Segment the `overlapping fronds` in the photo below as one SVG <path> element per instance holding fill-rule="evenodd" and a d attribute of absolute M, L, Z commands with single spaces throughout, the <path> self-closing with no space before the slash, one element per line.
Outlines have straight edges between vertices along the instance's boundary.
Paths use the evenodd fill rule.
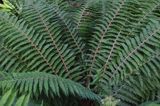
<path fill-rule="evenodd" d="M 143 61 L 143 64 L 139 64 L 141 65 L 131 73 L 129 73 L 126 75 L 126 79 L 120 82 L 118 86 L 115 86 L 114 93 L 114 95 L 123 100 L 127 102 L 132 103 L 136 105 L 138 105 L 138 103 L 141 103 L 146 101 L 150 101 L 158 99 L 159 93 L 159 68 L 160 68 L 159 64 L 160 60 L 160 55 L 158 50 L 158 53 L 153 54 L 149 57 L 151 58 L 146 59 L 144 63 Z M 125 98 L 124 96 L 125 94 Z"/>
<path fill-rule="evenodd" d="M 160 51 L 160 10 L 159 12 L 160 4 L 160 0 L 88 0 L 81 2 L 73 2 L 62 0 L 22 0 L 19 8 L 18 14 L 14 15 L 9 13 L 0 13 L 0 66 L 2 70 L 11 73 L 16 72 L 13 74 L 6 74 L 0 85 L 6 88 L 11 87 L 18 89 L 19 92 L 30 92 L 35 95 L 45 94 L 47 96 L 61 96 L 61 94 L 67 96 L 71 95 L 96 100 L 98 99 L 95 94 L 87 90 L 82 86 L 70 80 L 79 82 L 84 85 L 103 96 L 110 96 L 121 100 L 117 105 L 125 106 L 138 105 L 144 102 L 157 100 L 159 93 L 159 79 L 160 59 L 159 55 Z M 48 73 L 51 73 L 55 75 L 46 74 Z M 16 5 L 16 1 L 12 4 Z"/>
<path fill-rule="evenodd" d="M 56 53 L 49 56 L 53 56 L 56 55 L 55 58 L 60 58 L 61 63 L 59 64 L 63 65 L 65 71 L 68 72 L 75 61 L 72 61 L 75 59 L 73 53 L 69 48 L 69 46 L 65 44 L 63 44 L 62 37 L 65 36 L 65 33 L 62 26 L 59 24 L 61 20 L 59 16 L 56 15 L 62 14 L 65 15 L 62 13 L 57 13 L 57 12 L 59 8 L 56 5 L 55 8 L 53 4 L 53 6 L 40 4 L 38 4 L 38 3 L 34 5 L 32 4 L 28 6 L 28 5 L 24 8 L 22 12 L 22 16 L 34 29 L 44 37 L 44 40 L 41 42 L 45 42 L 49 45 L 45 47 L 47 52 L 52 53 Z M 60 69 L 58 70 L 61 70 L 61 68 L 59 67 Z M 51 21 L 53 22 L 50 22 Z"/>
<path fill-rule="evenodd" d="M 105 14 L 95 21 L 95 26 L 93 32 L 89 41 L 89 50 L 87 53 L 88 76 L 87 83 L 88 84 L 92 86 L 98 86 L 97 89 L 101 88 L 108 89 L 106 93 L 111 95 L 114 91 L 112 87 L 124 80 L 126 81 L 130 74 L 138 72 L 140 70 L 134 70 L 139 68 L 141 64 L 145 63 L 147 58 L 152 56 L 156 49 L 160 47 L 160 43 L 159 42 L 160 38 L 160 34 L 159 26 L 160 28 L 159 18 L 155 17 L 155 14 L 159 14 L 156 9 L 160 6 L 160 0 L 148 0 L 144 2 L 144 0 L 120 0 L 113 2 L 109 0 L 107 3 L 111 5 L 110 8 L 100 10 Z M 142 69 L 144 73 L 147 69 Z M 124 96 L 127 100 L 127 98 L 124 92 Z M 154 70 L 148 69 L 152 72 Z M 94 83 L 88 83 L 92 81 Z M 135 103 L 141 103 L 136 101 Z M 143 76 L 143 74 L 140 75 Z M 159 48 L 158 51 L 159 53 Z"/>
<path fill-rule="evenodd" d="M 102 69 L 102 73 L 104 73 L 104 71 L 108 69 L 109 66 L 108 66 L 114 57 L 119 56 L 118 52 L 122 45 L 121 44 L 127 39 L 131 36 L 130 32 L 135 34 L 134 31 L 131 31 L 134 29 L 134 25 L 139 28 L 141 28 L 141 25 L 138 27 L 137 23 L 141 24 L 141 20 L 143 21 L 146 17 L 146 14 L 142 14 L 142 9 L 147 9 L 142 7 L 147 4 L 145 2 L 143 5 L 142 1 L 140 4 L 138 1 L 130 1 L 126 0 L 124 1 L 122 0 L 121 2 L 113 3 L 111 1 L 112 8 L 109 8 L 112 10 L 108 10 L 108 13 L 98 20 L 97 25 L 95 28 L 95 30 L 93 33 L 92 40 L 90 40 L 90 45 L 91 49 L 89 53 L 91 52 L 91 54 L 87 54 L 90 56 L 88 62 L 90 74 L 93 70 L 93 74 L 97 69 Z M 160 3 L 157 1 L 153 1 L 149 4 L 154 5 L 152 4 L 157 5 L 156 3 Z M 134 8 L 136 8 L 135 5 L 137 6 L 137 9 Z M 132 12 L 127 12 L 130 11 Z"/>
<path fill-rule="evenodd" d="M 158 39 L 159 39 L 160 35 L 160 31 L 159 26 L 160 28 L 160 23 L 157 21 L 151 23 L 146 27 L 148 28 L 143 29 L 143 30 L 140 34 L 140 35 L 130 39 L 126 40 L 126 42 L 122 44 L 122 49 L 117 60 L 117 62 L 112 62 L 112 64 L 110 66 L 111 72 L 108 77 L 109 79 L 113 81 L 113 80 L 116 75 L 116 77 L 117 82 L 119 78 L 124 78 L 122 77 L 126 75 L 126 73 L 130 73 L 134 72 L 135 68 L 136 69 L 140 67 L 138 66 L 144 62 L 146 57 L 150 57 L 155 51 L 156 47 L 158 48 L 160 47 L 160 43 Z M 128 72 L 123 72 L 126 70 Z M 119 76 L 121 77 L 118 77 Z"/>
<path fill-rule="evenodd" d="M 1 13 L 0 19 L 1 25 L 3 28 L 0 29 L 2 33 L 1 34 L 2 39 L 1 46 L 1 66 L 2 66 L 6 69 L 13 68 L 17 71 L 34 70 L 46 72 L 51 72 L 68 78 L 70 74 L 75 74 L 75 75 L 69 77 L 72 78 L 76 78 L 77 80 L 78 73 L 75 73 L 75 71 L 78 71 L 78 67 L 74 65 L 75 61 L 74 51 L 73 53 L 70 49 L 68 49 L 67 45 L 61 45 L 59 41 L 55 41 L 59 39 L 59 32 L 57 32 L 56 33 L 57 29 L 53 30 L 56 31 L 51 34 L 50 30 L 47 28 L 51 26 L 45 26 L 47 23 L 42 24 L 42 28 L 46 28 L 47 29 L 42 29 L 43 32 L 39 32 L 42 34 L 40 34 L 33 28 L 35 27 L 29 27 L 26 23 L 26 22 L 22 20 L 17 20 L 19 19 L 14 16 L 10 16 L 6 14 Z M 48 34 L 47 38 L 46 36 L 45 38 L 44 34 Z M 14 33 L 10 33 L 11 30 Z M 15 61 L 18 59 L 17 63 Z M 42 23 L 38 23 L 36 24 L 40 24 Z M 21 68 L 18 66 L 22 66 Z M 32 64 L 35 63 L 37 64 Z M 23 65 L 18 65 L 21 64 Z"/>

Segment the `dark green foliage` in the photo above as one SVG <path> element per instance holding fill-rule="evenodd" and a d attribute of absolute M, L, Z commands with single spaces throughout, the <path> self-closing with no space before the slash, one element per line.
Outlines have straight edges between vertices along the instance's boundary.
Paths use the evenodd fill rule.
<path fill-rule="evenodd" d="M 146 102 L 159 100 L 160 92 L 160 72 L 159 74 L 160 66 L 160 10 L 160 0 L 96 0 L 76 1 L 54 0 L 19 0 L 15 1 L 9 1 L 16 7 L 11 9 L 12 11 L 8 13 L 4 12 L 0 12 L 0 66 L 2 70 L 1 89 L 2 94 L 10 89 L 12 89 L 7 95 L 12 95 L 11 99 L 20 97 L 27 98 L 30 96 L 38 105 L 43 104 L 41 105 L 76 106 L 82 105 L 82 98 L 97 102 L 100 101 L 98 96 L 90 91 L 88 90 L 90 89 L 95 92 L 103 98 L 115 98 L 118 104 L 116 105 L 125 106 L 135 106 Z M 83 85 L 89 89 L 84 88 L 82 85 Z M 27 99 L 29 103 L 31 102 Z"/>
<path fill-rule="evenodd" d="M 19 93 L 28 92 L 29 92 L 34 96 L 41 95 L 39 94 L 45 93 L 46 96 L 54 96 L 52 95 L 59 97 L 62 95 L 66 96 L 70 95 L 71 96 L 79 96 L 82 98 L 90 99 L 99 101 L 101 99 L 97 97 L 97 96 L 87 89 L 81 85 L 70 80 L 66 79 L 64 79 L 60 77 L 42 72 L 27 72 L 23 73 L 2 73 L 1 76 L 2 80 L 0 82 L 0 87 L 3 88 L 8 89 L 12 88 L 14 89 L 18 89 Z"/>

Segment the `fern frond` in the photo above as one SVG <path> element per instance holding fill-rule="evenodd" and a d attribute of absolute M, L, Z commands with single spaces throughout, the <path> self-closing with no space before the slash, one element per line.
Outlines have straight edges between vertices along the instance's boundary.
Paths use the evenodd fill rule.
<path fill-rule="evenodd" d="M 91 104 L 90 101 L 99 101 L 100 97 L 76 82 L 83 84 L 103 97 L 113 97 L 121 100 L 117 105 L 124 106 L 138 105 L 144 102 L 154 101 L 157 100 L 160 94 L 159 88 L 160 76 L 159 78 L 160 60 L 160 13 L 159 9 L 160 5 L 160 0 L 84 0 L 80 3 L 76 1 L 68 3 L 64 0 L 22 0 L 21 4 L 17 7 L 16 1 L 12 2 L 18 11 L 18 15 L 17 13 L 12 14 L 8 13 L 0 12 L 0 66 L 1 70 L 0 87 L 2 93 L 9 89 L 13 89 L 17 91 L 15 92 L 10 91 L 1 102 L 3 105 L 6 104 L 6 100 L 11 100 L 7 104 L 12 104 L 13 100 L 20 95 L 27 93 L 31 94 L 32 99 L 39 103 L 43 101 L 45 105 L 55 105 L 61 106 L 66 105 L 73 106 L 86 105 Z M 18 104 L 22 104 L 22 98 Z M 83 98 L 89 103 L 84 102 Z M 23 100 L 26 96 L 22 96 Z"/>
<path fill-rule="evenodd" d="M 140 9 L 136 9 L 136 7 L 134 6 L 140 7 L 145 5 L 143 3 L 139 3 L 135 0 L 136 1 L 129 1 L 127 0 L 123 1 L 123 0 L 118 2 L 112 3 L 110 0 L 109 4 L 113 6 L 107 11 L 106 10 L 107 13 L 103 15 L 100 19 L 96 21 L 97 23 L 93 36 L 89 43 L 90 45 L 90 52 L 88 52 L 92 54 L 88 54 L 88 64 L 90 76 L 93 71 L 93 75 L 97 69 L 101 69 L 102 73 L 102 77 L 104 72 L 109 69 L 109 65 L 112 60 L 114 60 L 114 58 L 118 56 L 118 52 L 120 48 L 122 43 L 124 43 L 127 38 L 128 37 L 129 37 L 128 33 L 132 27 L 130 26 L 134 26 L 137 22 L 139 18 L 140 19 L 145 15 L 141 13 L 143 11 Z M 132 12 L 127 12 L 130 11 Z"/>
<path fill-rule="evenodd" d="M 157 13 L 155 11 L 160 5 L 160 4 L 159 0 L 153 0 L 155 1 L 150 0 L 152 1 L 146 1 L 150 3 L 148 4 L 147 2 L 146 6 L 140 8 L 146 8 L 142 10 L 144 11 L 141 11 L 144 13 L 140 19 L 136 21 L 138 22 L 133 26 L 135 27 L 131 26 L 132 27 L 130 31 L 128 32 L 129 34 L 127 35 L 132 36 L 136 35 L 134 34 L 139 34 L 139 33 L 143 27 L 144 27 L 148 24 L 148 20 L 149 22 L 152 17 L 153 19 L 153 14 Z M 141 2 L 143 2 L 142 0 Z M 147 9 L 146 7 L 147 5 Z"/>
<path fill-rule="evenodd" d="M 100 99 L 97 95 L 93 93 L 89 90 L 85 88 L 81 85 L 70 80 L 66 79 L 64 79 L 60 77 L 53 75 L 41 72 L 30 72 L 26 73 L 6 73 L 5 76 L 2 74 L 2 78 L 0 81 L 0 87 L 3 88 L 8 89 L 13 88 L 20 92 L 21 93 L 25 92 L 29 92 L 34 95 L 40 95 L 43 91 L 48 97 L 48 95 L 59 96 L 59 97 L 63 95 L 67 96 L 71 95 L 77 97 L 81 97 L 87 99 L 99 101 Z"/>
<path fill-rule="evenodd" d="M 79 54 L 83 54 L 84 43 L 83 45 L 81 37 L 77 36 L 77 33 L 74 28 L 74 25 L 71 19 L 67 18 L 69 17 L 69 15 L 66 11 L 64 7 L 63 6 L 65 5 L 59 6 L 61 5 L 56 5 L 53 4 L 49 6 L 54 6 L 56 9 L 55 13 L 56 13 L 58 20 L 59 18 L 59 23 L 61 24 L 61 28 L 63 28 L 65 33 L 66 33 L 66 35 L 63 39 L 65 43 L 69 44 L 70 48 L 72 48 L 75 52 L 76 54 L 81 53 Z"/>
<path fill-rule="evenodd" d="M 29 101 L 30 97 L 30 94 L 24 94 L 17 98 L 17 92 L 16 92 L 13 90 L 9 90 L 1 97 L 0 102 L 0 106 L 28 106 Z"/>
<path fill-rule="evenodd" d="M 156 99 L 158 95 L 157 94 L 158 90 L 155 90 L 159 88 L 158 82 L 159 84 L 159 73 L 158 71 L 160 67 L 159 64 L 160 60 L 160 56 L 159 52 L 149 57 L 151 58 L 146 59 L 146 60 L 143 64 L 139 66 L 139 68 L 134 70 L 134 72 L 130 73 L 125 76 L 127 78 L 120 81 L 118 82 L 120 82 L 118 86 L 117 84 L 117 88 L 116 86 L 114 92 L 115 97 L 124 99 L 125 102 L 127 99 L 122 98 L 127 95 L 127 94 L 132 96 L 129 98 L 130 100 L 134 98 L 136 99 L 138 95 L 141 99 L 137 99 L 134 103 L 136 103 L 144 101 L 154 100 Z M 152 96 L 152 97 L 149 96 L 153 95 Z M 131 102 L 129 101 L 128 101 L 126 102 Z M 155 76 L 154 78 L 152 77 Z M 151 71 L 152 69 L 152 73 Z"/>
<path fill-rule="evenodd" d="M 17 54 L 12 52 L 13 51 L 3 45 L 2 43 L 0 46 L 0 56 L 1 54 L 0 59 L 0 63 L 1 65 L 0 66 L 6 70 L 12 70 L 10 71 L 15 70 L 19 71 L 17 72 L 24 70 L 22 71 L 26 71 L 27 67 L 27 65 Z"/>
<path fill-rule="evenodd" d="M 41 48 L 36 46 L 40 46 L 39 43 L 43 43 L 42 44 L 45 42 L 41 42 L 39 41 L 43 38 L 42 35 L 35 34 L 35 31 L 31 28 L 29 28 L 29 30 L 27 25 L 23 25 L 26 23 L 22 20 L 18 20 L 18 18 L 14 17 L 9 17 L 9 15 L 5 14 L 0 14 L 1 26 L 2 27 L 1 30 L 1 36 L 3 36 L 3 44 L 12 49 L 14 53 L 14 51 L 19 54 L 23 54 L 24 55 L 20 58 L 25 58 L 25 62 L 26 61 L 30 59 L 33 59 L 33 57 L 35 57 L 33 61 L 32 60 L 31 64 L 28 64 L 29 68 L 32 63 L 38 60 L 40 60 L 42 62 L 46 63 L 46 65 L 44 65 L 49 67 L 50 68 L 45 71 L 50 70 L 54 71 L 51 64 L 49 62 L 46 58 L 42 53 L 40 50 L 41 50 Z M 17 48 L 19 48 L 23 46 L 24 48 L 17 50 Z M 32 56 L 29 56 L 27 55 L 30 55 L 30 53 L 33 53 Z M 33 40 L 38 37 L 41 39 L 39 39 Z M 7 33 L 11 31 L 13 31 L 13 33 Z M 38 66 L 35 66 L 31 68 L 34 68 Z M 8 39 L 11 37 L 12 37 L 12 39 Z M 25 54 L 24 51 L 27 51 Z M 27 58 L 24 57 L 27 56 L 28 56 Z M 7 31 L 4 31 L 5 30 Z"/>
<path fill-rule="evenodd" d="M 52 23 L 50 23 L 50 20 L 54 17 L 57 17 L 55 11 L 56 13 L 56 8 L 53 7 L 53 8 L 46 6 L 42 4 L 40 4 L 36 3 L 38 4 L 27 6 L 23 9 L 22 16 L 36 31 L 44 36 L 46 41 L 49 45 L 50 46 L 46 46 L 44 52 L 47 51 L 45 55 L 51 57 L 50 59 L 52 60 L 54 58 L 59 58 L 56 60 L 53 61 L 59 61 L 58 59 L 60 59 L 61 62 L 58 64 L 62 64 L 64 66 L 60 66 L 56 69 L 61 70 L 62 68 L 60 67 L 64 67 L 64 72 L 62 73 L 68 72 L 71 68 L 75 61 L 74 62 L 74 57 L 75 57 L 73 53 L 68 47 L 67 45 L 63 45 L 62 38 L 64 34 L 62 33 L 64 33 L 62 29 L 58 23 L 59 23 L 59 19 L 58 22 L 56 18 L 55 19 L 55 21 L 51 20 L 54 22 Z M 59 73 L 58 71 L 57 73 Z"/>
<path fill-rule="evenodd" d="M 133 72 L 134 67 L 135 68 L 138 68 L 139 64 L 144 60 L 142 59 L 146 56 L 149 56 L 155 52 L 153 49 L 155 49 L 155 48 L 160 46 L 159 40 L 160 36 L 159 22 L 155 21 L 152 22 L 154 23 L 150 23 L 147 27 L 147 29 L 143 29 L 143 32 L 139 35 L 141 36 L 137 36 L 134 38 L 132 38 L 126 41 L 126 44 L 122 44 L 124 50 L 119 54 L 120 58 L 119 56 L 120 59 L 117 60 L 117 63 L 112 63 L 112 64 L 111 68 L 113 73 L 110 78 L 111 81 L 112 79 L 112 78 L 116 76 L 117 78 L 118 80 L 118 76 L 115 75 L 119 74 L 120 76 L 121 70 L 124 70 L 124 68 L 127 68 L 129 72 Z M 146 32 L 147 30 L 148 32 L 148 33 Z M 150 27 L 153 26 L 155 27 Z M 154 48 L 153 47 L 154 45 Z"/>
<path fill-rule="evenodd" d="M 158 95 L 159 89 L 159 78 L 157 77 L 153 78 L 149 78 L 145 76 L 146 77 L 139 76 L 135 76 L 129 79 L 128 80 L 128 81 L 124 83 L 126 85 L 122 87 L 124 88 L 120 88 L 122 89 L 118 91 L 115 95 L 115 97 L 120 98 L 122 98 L 122 101 L 120 102 L 128 103 L 129 106 L 129 103 L 134 103 L 132 104 L 137 105 L 143 102 L 155 100 L 159 99 L 156 97 L 160 96 Z"/>
<path fill-rule="evenodd" d="M 74 65 L 75 61 L 75 57 L 73 52 L 69 49 L 68 50 L 67 45 L 61 45 L 58 39 L 58 33 L 57 37 L 50 33 L 49 31 L 53 29 L 48 29 L 47 28 L 51 26 L 45 26 L 46 24 L 48 25 L 47 22 L 41 25 L 42 27 L 41 31 L 43 31 L 45 27 L 47 30 L 41 33 L 43 34 L 39 34 L 33 29 L 34 27 L 29 28 L 25 21 L 21 20 L 13 16 L 9 17 L 9 15 L 5 14 L 1 14 L 1 28 L 2 26 L 1 30 L 1 35 L 3 39 L 3 46 L 12 52 L 17 56 L 18 56 L 21 61 L 27 64 L 27 69 L 30 70 L 36 70 L 48 72 L 52 72 L 59 75 L 63 76 L 67 78 L 68 76 L 68 79 L 71 74 L 75 74 L 69 78 L 76 80 L 80 79 L 78 78 L 79 74 L 81 74 L 81 72 L 77 73 L 74 72 L 78 72 L 78 67 Z M 50 39 L 48 40 L 44 40 L 48 38 L 45 38 L 44 34 L 48 34 L 48 36 L 46 35 Z M 13 31 L 14 32 L 9 34 L 7 33 L 11 31 Z M 9 60 L 9 56 L 7 59 L 5 60 Z M 7 62 L 6 64 L 3 62 L 6 67 Z M 38 28 L 37 26 L 35 29 Z M 39 24 L 41 23 L 40 21 Z M 35 63 L 37 64 L 32 64 Z M 7 53 L 6 56 L 7 57 Z"/>
<path fill-rule="evenodd" d="M 72 23 L 72 21 L 69 17 L 69 15 L 67 11 L 68 11 L 68 6 L 67 2 L 66 2 L 62 0 L 54 0 L 52 1 L 48 0 L 42 1 L 44 0 L 23 0 L 21 4 L 23 4 L 21 8 L 22 8 L 20 15 L 22 15 L 24 11 L 25 9 L 26 11 L 25 7 L 32 7 L 31 9 L 33 9 L 32 5 L 35 7 L 39 7 L 43 9 L 47 9 L 51 11 L 51 10 L 53 11 L 49 13 L 51 14 L 48 14 L 48 18 L 43 15 L 46 15 L 47 16 L 44 12 L 45 11 L 40 11 L 40 13 L 44 13 L 45 14 L 41 15 L 48 19 L 44 20 L 46 21 L 47 20 L 51 22 L 52 23 L 52 22 L 57 25 L 58 24 L 61 26 L 57 27 L 59 26 L 55 26 L 60 29 L 59 30 L 61 29 L 61 32 L 63 29 L 63 42 L 67 43 L 68 45 L 69 43 L 70 48 L 75 49 L 73 50 L 77 53 L 81 53 L 83 52 L 82 48 L 83 50 L 83 44 L 81 42 L 81 38 L 77 36 L 75 36 L 74 32 L 73 34 L 73 29 L 74 27 Z M 53 27 L 53 24 L 51 24 L 52 25 Z M 26 15 L 28 15 L 27 13 Z M 51 16 L 52 14 L 52 18 Z M 38 8 L 37 9 L 38 11 Z M 25 18 L 25 15 L 24 16 Z M 57 22 L 54 22 L 55 21 Z"/>

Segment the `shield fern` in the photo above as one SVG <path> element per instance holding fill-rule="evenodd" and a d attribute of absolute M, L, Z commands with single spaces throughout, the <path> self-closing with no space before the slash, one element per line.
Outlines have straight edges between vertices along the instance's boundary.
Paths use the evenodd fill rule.
<path fill-rule="evenodd" d="M 85 105 L 96 105 L 96 102 L 100 102 L 100 98 L 113 98 L 118 100 L 117 105 L 124 106 L 140 105 L 144 102 L 153 101 L 157 101 L 159 96 L 159 82 L 160 76 L 159 72 L 160 56 L 160 18 L 159 20 L 160 12 L 160 0 L 88 0 L 81 2 L 70 2 L 63 0 L 48 0 L 44 1 L 38 0 L 23 0 L 19 1 L 10 1 L 15 8 L 17 12 L 0 12 L 0 66 L 2 70 L 1 73 L 0 85 L 2 98 L 2 104 L 6 105 L 6 100 L 10 100 L 9 104 L 16 104 L 13 100 L 17 100 L 18 104 L 22 104 L 31 103 L 31 97 L 38 105 L 79 106 L 83 104 L 83 99 L 90 101 Z M 91 100 L 93 103 L 89 104 Z M 64 101 L 67 104 L 63 104 Z"/>

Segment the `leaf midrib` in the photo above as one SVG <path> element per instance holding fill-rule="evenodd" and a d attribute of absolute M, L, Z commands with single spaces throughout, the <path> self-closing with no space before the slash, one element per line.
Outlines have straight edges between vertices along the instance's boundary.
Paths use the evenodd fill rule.
<path fill-rule="evenodd" d="M 124 59 L 122 59 L 122 60 L 119 65 L 118 65 L 116 69 L 113 73 L 110 79 L 112 80 L 114 76 L 114 75 L 118 73 L 118 70 L 120 70 L 120 67 L 127 62 L 128 58 L 130 58 L 136 51 L 137 53 L 137 50 L 143 46 L 147 41 L 159 31 L 160 31 L 160 29 L 155 30 L 153 33 L 152 33 L 146 38 L 145 38 L 143 42 L 142 42 L 134 49 L 132 49 L 134 50 L 129 53 L 128 53 L 127 57 L 126 55 Z"/>
<path fill-rule="evenodd" d="M 32 46 L 33 47 L 35 48 L 38 53 L 43 59 L 50 68 L 50 70 L 51 68 L 53 72 L 54 70 L 52 67 L 52 66 L 48 61 L 43 55 L 40 51 L 40 50 L 32 41 L 25 32 L 21 31 L 22 30 L 18 28 L 18 27 L 8 20 L 7 21 L 5 17 L 2 18 L 7 22 L 13 26 L 11 27 L 17 29 L 18 33 L 19 32 L 26 37 L 28 41 Z"/>
<path fill-rule="evenodd" d="M 65 61 L 63 57 L 64 57 L 62 53 L 61 54 L 60 50 L 56 44 L 53 37 L 51 36 L 53 35 L 49 29 L 49 27 L 45 24 L 44 17 L 40 14 L 39 10 L 38 12 L 37 9 L 33 6 L 35 5 L 31 5 L 35 8 L 32 8 L 38 13 L 38 17 L 39 17 L 44 26 L 46 31 L 50 37 L 52 41 L 53 45 L 58 53 L 59 56 L 61 60 L 63 65 L 64 65 L 65 70 L 68 72 L 69 71 L 67 65 L 66 66 Z"/>

